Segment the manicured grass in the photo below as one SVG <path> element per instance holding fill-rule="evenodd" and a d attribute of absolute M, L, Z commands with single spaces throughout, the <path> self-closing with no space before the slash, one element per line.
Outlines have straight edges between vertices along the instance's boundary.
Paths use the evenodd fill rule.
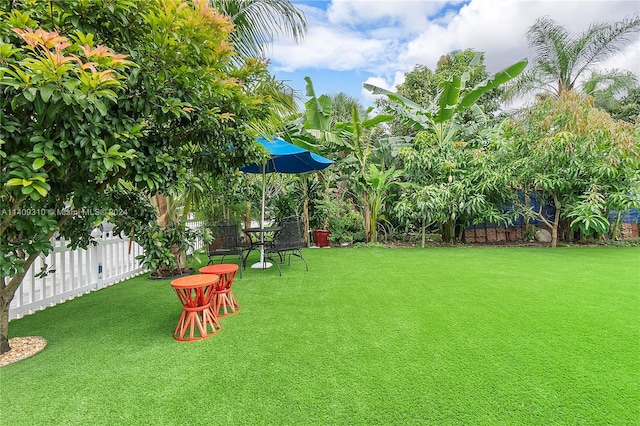
<path fill-rule="evenodd" d="M 248 270 L 233 286 L 242 311 L 223 320 L 220 334 L 199 342 L 179 343 L 171 336 L 182 308 L 167 281 L 151 281 L 141 276 L 10 323 L 11 336 L 43 335 L 49 347 L 34 357 L 0 369 L 0 418 L 3 424 L 19 425 L 52 424 L 102 425 L 129 424 L 364 424 L 510 425 L 555 424 L 637 425 L 640 413 L 640 251 L 636 248 L 455 248 L 417 249 L 306 249 L 310 272 L 296 259 L 279 277 L 276 270 Z"/>

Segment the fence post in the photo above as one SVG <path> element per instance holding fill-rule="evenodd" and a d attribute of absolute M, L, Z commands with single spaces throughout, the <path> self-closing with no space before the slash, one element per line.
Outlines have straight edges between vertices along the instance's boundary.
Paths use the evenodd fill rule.
<path fill-rule="evenodd" d="M 103 278 L 103 267 L 104 263 L 102 245 L 102 232 L 96 227 L 91 234 L 93 238 L 97 241 L 97 245 L 91 246 L 91 264 L 90 269 L 92 278 L 95 277 L 95 289 L 100 289 L 104 287 Z"/>

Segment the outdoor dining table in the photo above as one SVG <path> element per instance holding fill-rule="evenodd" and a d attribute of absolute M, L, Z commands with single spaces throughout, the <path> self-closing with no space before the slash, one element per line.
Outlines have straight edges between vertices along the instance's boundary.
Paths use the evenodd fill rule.
<path fill-rule="evenodd" d="M 264 247 L 271 243 L 273 234 L 281 230 L 281 226 L 275 226 L 271 227 L 266 227 L 262 228 L 258 227 L 246 228 L 242 231 L 249 237 L 250 245 L 249 249 L 248 249 L 244 259 L 245 262 L 252 250 L 260 249 L 260 261 L 250 266 L 253 268 L 265 269 L 272 266 L 270 262 L 265 262 L 264 257 Z M 268 239 L 265 237 L 269 235 Z"/>
<path fill-rule="evenodd" d="M 182 277 L 171 281 L 171 286 L 175 291 L 183 306 L 183 311 L 174 332 L 174 338 L 179 341 L 189 341 L 200 340 L 214 335 L 220 330 L 221 326 L 216 313 L 212 308 L 211 304 L 215 295 L 215 286 L 221 278 L 217 275 L 209 274 L 199 274 Z"/>

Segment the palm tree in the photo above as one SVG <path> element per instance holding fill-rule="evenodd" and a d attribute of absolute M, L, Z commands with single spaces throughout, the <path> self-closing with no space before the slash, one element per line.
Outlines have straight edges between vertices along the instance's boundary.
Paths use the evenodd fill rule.
<path fill-rule="evenodd" d="M 229 16 L 236 27 L 230 37 L 238 54 L 242 57 L 263 58 L 265 47 L 269 45 L 279 36 L 292 39 L 297 42 L 303 38 L 306 31 L 306 20 L 303 12 L 296 8 L 290 1 L 284 0 L 211 0 L 210 5 L 216 8 L 221 13 Z"/>
<path fill-rule="evenodd" d="M 577 80 L 587 71 L 591 71 L 598 64 L 616 54 L 631 41 L 630 36 L 640 30 L 640 15 L 636 14 L 631 17 L 612 23 L 594 23 L 583 33 L 576 35 L 572 34 L 552 19 L 548 17 L 539 18 L 529 29 L 527 35 L 529 46 L 534 52 L 533 66 L 519 77 L 506 91 L 505 97 L 513 99 L 535 91 L 544 91 L 557 96 L 565 90 L 575 90 Z"/>
<path fill-rule="evenodd" d="M 585 94 L 593 96 L 595 101 L 595 106 L 610 112 L 616 108 L 620 103 L 618 99 L 618 95 L 623 95 L 633 88 L 637 86 L 637 77 L 630 71 L 623 71 L 615 69 L 607 72 L 596 70 L 592 71 L 588 78 L 582 84 L 582 89 Z"/>
<path fill-rule="evenodd" d="M 306 31 L 306 19 L 303 12 L 296 8 L 289 0 L 210 0 L 209 4 L 221 13 L 230 17 L 235 28 L 230 37 L 240 62 L 250 59 L 264 60 L 266 48 L 278 37 L 287 38 L 297 42 L 303 38 Z M 258 135 L 263 134 L 274 134 L 284 127 L 286 118 L 297 112 L 296 100 L 300 97 L 293 89 L 283 82 L 276 80 L 272 75 L 266 75 L 259 81 L 246 88 L 254 93 L 259 93 L 266 99 L 270 100 L 270 114 L 264 119 L 247 123 L 248 130 Z M 245 223 L 250 225 L 251 217 L 251 204 L 247 202 L 245 217 Z"/>

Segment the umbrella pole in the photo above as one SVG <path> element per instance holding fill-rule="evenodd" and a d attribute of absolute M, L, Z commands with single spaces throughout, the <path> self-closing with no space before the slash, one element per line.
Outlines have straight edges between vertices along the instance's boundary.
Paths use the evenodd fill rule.
<path fill-rule="evenodd" d="M 264 222 L 266 195 L 266 162 L 262 166 L 262 199 L 260 221 L 260 229 L 264 229 Z M 260 261 L 250 266 L 253 268 L 267 269 L 273 265 L 269 262 L 265 262 L 264 255 L 264 232 L 260 232 Z"/>

